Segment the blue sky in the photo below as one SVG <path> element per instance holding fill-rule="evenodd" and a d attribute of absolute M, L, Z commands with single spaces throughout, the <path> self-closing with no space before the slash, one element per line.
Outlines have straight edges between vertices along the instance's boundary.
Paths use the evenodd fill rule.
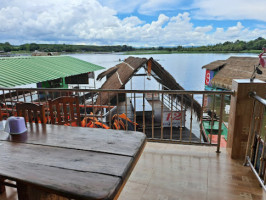
<path fill-rule="evenodd" d="M 4 42 L 8 41 L 12 44 L 19 44 L 35 42 L 40 43 L 55 43 L 78 44 L 103 45 L 114 45 L 123 44 L 134 46 L 177 46 L 206 45 L 220 43 L 227 41 L 243 40 L 247 41 L 262 37 L 266 38 L 266 18 L 265 16 L 266 0 L 260 0 L 253 1 L 247 0 L 156 0 L 72 0 L 47 0 L 43 1 L 23 0 L 0 0 L 0 42 Z"/>

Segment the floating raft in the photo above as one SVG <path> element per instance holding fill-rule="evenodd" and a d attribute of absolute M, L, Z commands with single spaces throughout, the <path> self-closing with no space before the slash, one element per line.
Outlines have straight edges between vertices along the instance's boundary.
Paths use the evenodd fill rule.
<path fill-rule="evenodd" d="M 218 143 L 218 137 L 219 125 L 219 121 L 204 120 L 203 122 L 202 120 L 202 126 L 203 136 L 207 142 L 211 141 L 211 143 Z M 228 130 L 225 124 L 223 123 L 222 122 L 221 133 L 221 147 L 226 147 L 227 142 L 227 138 Z"/>

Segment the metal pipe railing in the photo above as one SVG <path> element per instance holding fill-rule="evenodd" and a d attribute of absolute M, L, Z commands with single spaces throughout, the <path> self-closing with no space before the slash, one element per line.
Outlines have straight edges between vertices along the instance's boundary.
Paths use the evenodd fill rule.
<path fill-rule="evenodd" d="M 259 96 L 254 92 L 250 92 L 249 95 L 253 100 L 253 108 L 251 117 L 250 126 L 247 145 L 244 165 L 249 165 L 259 181 L 265 191 L 266 191 L 266 166 L 265 168 L 266 162 L 265 148 L 266 134 L 266 115 L 265 111 L 266 107 L 266 99 L 263 98 Z"/>
<path fill-rule="evenodd" d="M 254 92 L 250 92 L 249 95 L 252 99 L 253 98 L 259 102 L 263 105 L 266 106 L 266 99 L 264 99 L 261 97 L 255 94 L 257 93 Z"/>
<path fill-rule="evenodd" d="M 234 93 L 234 91 L 204 91 L 184 90 L 133 90 L 113 89 L 79 89 L 51 88 L 6 88 L 0 87 L 0 90 L 7 90 L 26 91 L 31 91 L 50 92 L 60 92 L 58 91 L 65 92 L 92 92 L 94 93 L 101 92 L 128 93 L 151 93 L 170 94 L 210 94 L 222 95 L 220 94 L 229 95 L 233 95 Z"/>
<path fill-rule="evenodd" d="M 200 125 L 202 123 L 203 113 L 205 108 L 200 111 L 200 120 L 199 115 L 195 118 L 195 102 L 197 97 L 202 98 L 202 107 L 204 102 L 204 96 L 215 96 L 220 96 L 222 100 L 220 105 L 217 106 L 220 108 L 220 121 L 219 128 L 220 130 L 223 116 L 224 100 L 225 95 L 230 95 L 235 94 L 231 91 L 195 91 L 173 90 L 112 90 L 90 89 L 69 89 L 47 88 L 0 88 L 0 101 L 3 105 L 1 110 L 12 115 L 16 115 L 16 103 L 21 102 L 30 102 L 38 104 L 43 104 L 48 112 L 48 100 L 67 95 L 74 95 L 79 96 L 80 102 L 81 115 L 85 120 L 85 125 L 91 117 L 93 126 L 95 126 L 95 119 L 102 123 L 106 123 L 108 127 L 113 128 L 113 116 L 117 114 L 117 128 L 125 127 L 125 130 L 130 130 L 141 131 L 146 134 L 148 139 L 173 142 L 188 143 L 194 144 L 195 143 L 207 145 L 217 145 L 217 153 L 220 149 L 220 143 L 221 131 L 219 131 L 218 138 L 218 143 L 212 144 L 211 138 L 213 134 L 212 132 L 206 142 L 202 140 L 202 129 Z M 136 99 L 141 96 L 143 104 L 138 107 Z M 190 107 L 190 118 L 186 120 L 187 107 Z M 151 93 L 151 99 L 147 101 L 146 95 Z M 103 102 L 103 98 L 108 98 L 104 106 Z M 123 112 L 127 118 L 120 116 Z M 161 98 L 155 100 L 155 95 Z M 45 116 L 50 117 L 47 111 Z M 164 104 L 167 100 L 168 106 Z M 195 129 L 199 133 L 194 133 Z M 212 110 L 214 112 L 214 104 Z M 58 115 L 62 111 L 58 111 Z M 188 98 L 190 101 L 188 104 Z M 198 125 L 198 131 L 196 129 Z M 129 122 L 126 118 L 130 120 Z"/>

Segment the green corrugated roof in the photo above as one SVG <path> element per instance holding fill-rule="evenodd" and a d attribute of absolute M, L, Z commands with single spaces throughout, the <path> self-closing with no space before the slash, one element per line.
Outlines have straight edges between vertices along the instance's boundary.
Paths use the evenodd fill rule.
<path fill-rule="evenodd" d="M 41 82 L 65 77 L 94 71 L 103 69 L 105 68 L 79 59 L 68 56 L 30 56 L 28 57 L 16 57 L 0 58 L 0 87 L 12 87 L 20 85 L 24 85 L 28 84 Z"/>

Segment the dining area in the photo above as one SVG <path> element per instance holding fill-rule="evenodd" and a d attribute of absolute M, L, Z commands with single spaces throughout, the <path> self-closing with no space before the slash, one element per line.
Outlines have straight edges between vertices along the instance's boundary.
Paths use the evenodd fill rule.
<path fill-rule="evenodd" d="M 81 127 L 81 120 L 78 103 L 77 102 L 78 98 L 74 96 L 69 96 L 49 101 L 49 108 L 48 112 L 43 105 L 34 103 L 28 103 L 18 102 L 16 105 L 16 111 L 17 115 L 1 121 L 0 129 L 0 189 L 1 195 L 4 195 L 7 188 L 12 187 L 16 188 L 17 192 L 17 199 L 22 200 L 59 199 L 117 199 L 144 149 L 146 142 L 146 136 L 142 133 L 134 131 L 111 130 Z M 6 129 L 6 124 L 9 124 L 9 130 Z"/>
<path fill-rule="evenodd" d="M 226 148 L 220 148 L 221 152 L 217 153 L 217 146 L 204 143 L 191 143 L 165 138 L 162 133 L 159 137 L 146 135 L 141 132 L 135 132 L 141 127 L 145 127 L 145 121 L 133 131 L 127 131 L 127 122 L 124 123 L 125 130 L 98 128 L 93 128 L 97 119 L 112 119 L 113 113 L 120 117 L 121 105 L 116 104 L 118 108 L 112 113 L 104 116 L 95 112 L 101 107 L 107 111 L 114 109 L 117 98 L 106 105 L 96 105 L 94 95 L 89 95 L 90 101 L 82 101 L 88 91 L 83 90 L 33 89 L 4 89 L 0 98 L 0 200 L 26 200 L 107 199 L 129 200 L 172 199 L 265 199 L 265 195 L 252 171 L 241 162 L 232 159 Z M 115 92 L 94 90 L 90 93 L 98 93 L 101 99 L 101 93 Z M 125 105 L 123 111 L 129 117 L 127 108 L 131 105 Z M 162 123 L 161 130 L 163 134 L 164 127 Z M 88 123 L 84 119 L 90 120 L 90 127 Z M 72 95 L 79 94 L 78 98 Z M 142 117 L 145 119 L 145 112 Z"/>

